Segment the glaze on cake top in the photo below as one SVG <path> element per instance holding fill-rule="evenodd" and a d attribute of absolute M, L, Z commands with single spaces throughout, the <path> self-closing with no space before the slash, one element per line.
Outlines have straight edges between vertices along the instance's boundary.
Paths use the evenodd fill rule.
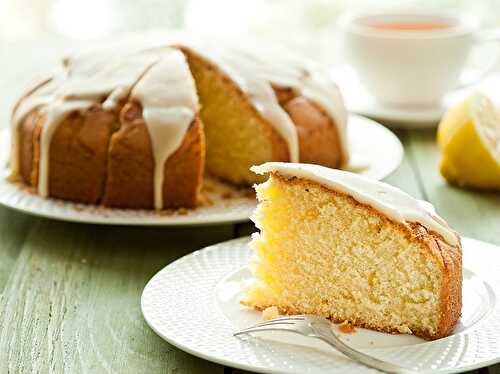
<path fill-rule="evenodd" d="M 329 168 L 317 165 L 294 163 L 269 162 L 262 165 L 252 167 L 251 170 L 258 174 L 276 173 L 285 177 L 297 177 L 317 183 L 325 187 L 345 194 L 350 196 L 360 203 L 368 205 L 394 221 L 406 225 L 412 221 L 420 224 L 430 231 L 435 232 L 442 236 L 447 243 L 454 246 L 460 243 L 457 233 L 449 227 L 447 223 L 437 214 L 432 204 L 428 202 L 416 199 L 394 186 L 349 172 Z"/>

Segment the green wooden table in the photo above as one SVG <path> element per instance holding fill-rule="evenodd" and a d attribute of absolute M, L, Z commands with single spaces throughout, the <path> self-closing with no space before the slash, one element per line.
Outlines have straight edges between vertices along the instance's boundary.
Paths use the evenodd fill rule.
<path fill-rule="evenodd" d="M 208 373 L 230 373 L 239 371 L 202 360 L 176 349 L 155 335 L 144 322 L 140 309 L 140 295 L 147 281 L 159 270 L 169 263 L 190 252 L 210 244 L 249 234 L 254 228 L 250 223 L 190 229 L 180 229 L 101 226 L 60 222 L 26 215 L 0 207 L 0 373 Z M 405 147 L 405 158 L 399 169 L 385 180 L 415 196 L 431 201 L 444 218 L 463 235 L 483 240 L 500 245 L 500 194 L 471 192 L 448 186 L 437 172 L 439 155 L 433 130 L 406 130 L 396 132 Z M 476 371 L 482 373 L 500 373 L 499 365 Z"/>

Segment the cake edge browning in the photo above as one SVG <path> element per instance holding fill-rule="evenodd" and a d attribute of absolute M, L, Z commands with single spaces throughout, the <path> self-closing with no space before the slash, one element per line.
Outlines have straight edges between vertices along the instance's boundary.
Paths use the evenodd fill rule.
<path fill-rule="evenodd" d="M 142 115 L 142 107 L 134 101 L 130 101 L 123 106 L 120 115 L 121 128 L 112 135 L 108 152 L 107 174 L 105 192 L 100 203 L 105 207 L 140 209 L 154 209 L 154 189 L 153 185 L 154 163 L 151 140 Z M 203 125 L 197 113 L 188 129 L 181 145 L 166 161 L 163 167 L 165 176 L 162 187 L 164 203 L 163 209 L 190 208 L 195 208 L 199 202 L 205 158 L 204 156 L 205 142 L 203 131 Z"/>
<path fill-rule="evenodd" d="M 294 124 L 299 141 L 299 157 L 301 163 L 311 163 L 333 168 L 339 168 L 343 163 L 338 125 L 333 118 L 329 117 L 323 108 L 303 96 L 296 96 L 282 105 L 283 108 L 287 113 Z"/>
<path fill-rule="evenodd" d="M 434 237 L 434 242 L 438 248 L 437 253 L 441 256 L 443 265 L 445 270 L 445 286 L 442 291 L 441 300 L 441 322 L 439 325 L 439 332 L 433 340 L 450 335 L 461 316 L 462 304 L 462 284 L 463 280 L 462 267 L 462 245 L 459 237 L 459 245 L 453 247 L 447 243 L 438 235 Z"/>
<path fill-rule="evenodd" d="M 440 234 L 429 230 L 418 222 L 412 222 L 406 225 L 393 221 L 371 206 L 360 202 L 349 195 L 332 189 L 315 182 L 297 177 L 282 176 L 277 172 L 270 172 L 271 176 L 287 183 L 296 183 L 301 185 L 304 189 L 308 186 L 318 186 L 326 193 L 346 197 L 351 204 L 361 206 L 383 219 L 395 228 L 410 241 L 418 242 L 434 259 L 440 267 L 443 279 L 439 303 L 440 307 L 439 314 L 439 320 L 436 333 L 432 335 L 423 329 L 412 329 L 412 334 L 428 340 L 435 340 L 448 336 L 456 325 L 461 315 L 462 303 L 462 248 L 460 237 L 456 246 L 448 244 Z M 399 330 L 388 327 L 350 321 L 354 326 L 392 334 L 400 334 Z M 239 302 L 258 311 L 262 311 L 275 305 L 255 305 L 244 299 Z M 278 305 L 279 313 L 286 315 L 302 314 L 303 311 L 290 308 L 281 308 Z M 344 320 L 327 317 L 335 323 L 342 323 Z"/>

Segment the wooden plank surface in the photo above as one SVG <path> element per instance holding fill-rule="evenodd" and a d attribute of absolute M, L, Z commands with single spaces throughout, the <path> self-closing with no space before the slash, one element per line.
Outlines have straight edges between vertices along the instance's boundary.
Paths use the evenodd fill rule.
<path fill-rule="evenodd" d="M 196 358 L 172 347 L 154 334 L 145 323 L 140 311 L 140 295 L 147 281 L 159 270 L 170 262 L 195 249 L 233 237 L 233 226 L 197 228 L 195 236 L 192 229 L 154 229 L 81 225 L 31 218 L 31 228 L 25 238 L 21 233 L 12 234 L 6 246 L 2 236 L 0 250 L 3 258 L 16 244 L 19 251 L 9 271 L 3 270 L 8 276 L 0 306 L 0 373 L 64 373 L 146 373 L 183 372 L 190 373 L 223 372 L 223 367 Z M 0 218 L 15 218 L 16 226 L 22 227 L 23 215 L 0 208 Z"/>
<path fill-rule="evenodd" d="M 449 224 L 464 236 L 468 236 L 500 245 L 500 192 L 484 192 L 462 189 L 448 185 L 439 173 L 438 168 L 440 154 L 435 142 L 435 130 L 419 131 L 410 131 L 410 140 L 406 148 L 408 154 L 415 164 L 415 169 L 418 173 L 420 186 L 424 197 L 435 205 L 438 212 L 447 220 Z"/>
<path fill-rule="evenodd" d="M 0 295 L 2 295 L 5 286 L 7 282 L 10 271 L 14 266 L 17 260 L 22 244 L 28 236 L 34 221 L 31 217 L 0 207 Z"/>

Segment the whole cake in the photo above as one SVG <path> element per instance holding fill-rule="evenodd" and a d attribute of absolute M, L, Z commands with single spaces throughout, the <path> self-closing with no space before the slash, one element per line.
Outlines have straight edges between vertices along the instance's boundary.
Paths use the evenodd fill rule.
<path fill-rule="evenodd" d="M 251 244 L 256 254 L 251 266 L 255 281 L 245 289 L 245 297 L 242 303 L 259 310 L 275 306 L 283 314 L 315 314 L 329 318 L 336 322 L 348 322 L 354 325 L 392 333 L 407 333 L 430 339 L 436 339 L 449 335 L 461 315 L 462 269 L 462 255 L 460 238 L 436 213 L 430 203 L 415 199 L 395 187 L 351 173 L 308 164 L 271 162 L 251 169 L 260 174 L 269 174 L 269 179 L 256 187 L 259 205 L 253 218 L 261 234 L 255 234 Z"/>
<path fill-rule="evenodd" d="M 238 185 L 249 185 L 262 179 L 248 170 L 251 165 L 272 161 L 310 162 L 336 168 L 347 162 L 346 129 L 346 112 L 337 87 L 315 64 L 295 57 L 278 47 L 250 46 L 245 48 L 186 39 L 181 42 L 144 42 L 118 43 L 111 47 L 65 59 L 54 72 L 38 82 L 18 101 L 12 116 L 11 179 L 31 186 L 41 195 L 79 202 L 125 208 L 193 208 L 197 204 L 205 170 L 212 175 Z"/>

